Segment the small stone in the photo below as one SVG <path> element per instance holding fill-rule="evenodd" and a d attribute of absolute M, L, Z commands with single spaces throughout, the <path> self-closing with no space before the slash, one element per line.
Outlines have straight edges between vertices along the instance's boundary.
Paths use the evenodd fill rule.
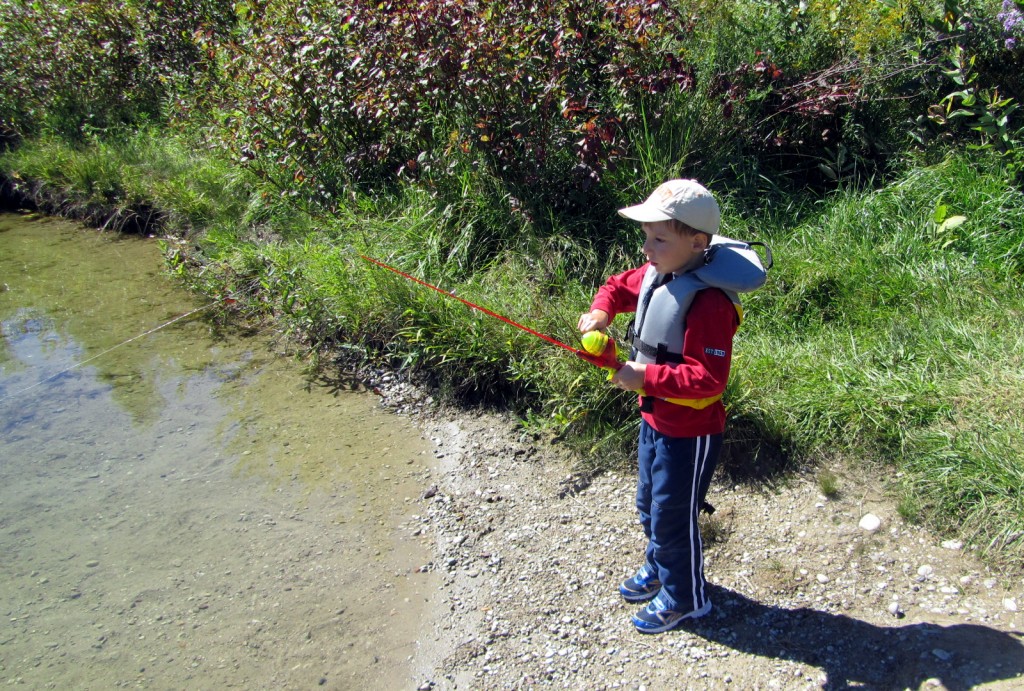
<path fill-rule="evenodd" d="M 1018 612 L 1018 606 L 1015 598 L 1003 598 L 1003 606 L 1006 611 L 1013 612 Z"/>
<path fill-rule="evenodd" d="M 959 540 L 946 540 L 941 543 L 941 546 L 945 549 L 957 551 L 957 550 L 961 550 L 963 546 L 963 542 Z"/>
<path fill-rule="evenodd" d="M 881 525 L 881 519 L 873 513 L 868 513 L 862 517 L 859 523 L 859 527 L 868 532 L 873 532 L 879 529 Z"/>
<path fill-rule="evenodd" d="M 827 575 L 823 574 L 817 574 L 816 579 L 819 583 L 824 584 L 829 582 L 829 578 Z"/>
<path fill-rule="evenodd" d="M 917 570 L 917 575 L 923 578 L 926 578 L 932 575 L 934 571 L 933 567 L 929 565 L 921 565 Z"/>
<path fill-rule="evenodd" d="M 932 650 L 932 655 L 939 659 L 943 661 L 947 661 L 951 659 L 952 655 L 951 653 L 942 649 L 937 648 Z"/>
<path fill-rule="evenodd" d="M 899 618 L 903 615 L 903 613 L 898 602 L 896 601 L 891 601 L 887 608 L 888 612 L 894 617 Z"/>
<path fill-rule="evenodd" d="M 89 568 L 93 568 L 99 565 L 99 561 L 97 560 L 91 560 L 87 562 L 86 562 L 85 566 Z"/>

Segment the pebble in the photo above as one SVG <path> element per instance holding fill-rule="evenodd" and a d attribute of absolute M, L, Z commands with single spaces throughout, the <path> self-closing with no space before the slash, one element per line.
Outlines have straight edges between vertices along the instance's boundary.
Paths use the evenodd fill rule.
<path fill-rule="evenodd" d="M 859 524 L 860 528 L 869 532 L 873 532 L 879 529 L 881 525 L 881 519 L 876 515 L 872 513 L 868 513 L 861 518 Z"/>
<path fill-rule="evenodd" d="M 927 578 L 931 576 L 934 572 L 933 566 L 928 565 L 921 565 L 917 570 L 917 575 L 922 578 Z"/>
<path fill-rule="evenodd" d="M 1006 611 L 1013 612 L 1018 612 L 1018 606 L 1015 598 L 1003 598 L 1003 606 Z"/>
<path fill-rule="evenodd" d="M 941 543 L 941 545 L 944 549 L 953 550 L 961 550 L 963 546 L 963 542 L 959 540 L 946 540 Z"/>

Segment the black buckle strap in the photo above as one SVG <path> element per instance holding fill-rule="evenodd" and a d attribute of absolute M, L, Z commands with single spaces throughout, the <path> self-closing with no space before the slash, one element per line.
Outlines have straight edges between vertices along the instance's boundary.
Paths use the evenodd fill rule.
<path fill-rule="evenodd" d="M 659 343 L 656 347 L 645 343 L 636 336 L 631 343 L 634 355 L 639 353 L 652 360 L 657 364 L 664 364 L 668 363 L 679 364 L 684 361 L 681 354 L 672 353 L 667 350 L 667 345 L 663 343 Z"/>

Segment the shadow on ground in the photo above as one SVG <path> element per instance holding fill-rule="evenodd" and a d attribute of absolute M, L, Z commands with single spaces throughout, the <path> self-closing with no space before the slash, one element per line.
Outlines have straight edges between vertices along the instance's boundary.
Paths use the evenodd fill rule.
<path fill-rule="evenodd" d="M 981 684 L 1016 680 L 1024 686 L 1024 642 L 1021 634 L 1004 632 L 981 624 L 958 624 L 947 626 L 924 623 L 888 626 L 874 625 L 848 616 L 804 608 L 789 609 L 759 603 L 733 590 L 711 585 L 711 597 L 718 615 L 687 626 L 699 636 L 745 653 L 797 662 L 820 669 L 827 674 L 827 682 L 821 687 L 830 691 L 851 688 L 896 689 L 917 689 L 927 680 L 938 679 L 948 691 L 966 691 Z"/>

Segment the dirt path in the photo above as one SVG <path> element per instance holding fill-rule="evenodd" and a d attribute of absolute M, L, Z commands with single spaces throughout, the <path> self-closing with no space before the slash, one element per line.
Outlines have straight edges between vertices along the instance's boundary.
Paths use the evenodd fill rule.
<path fill-rule="evenodd" d="M 628 621 L 634 607 L 619 599 L 616 585 L 635 570 L 644 545 L 633 507 L 634 479 L 630 474 L 605 474 L 588 481 L 574 476 L 555 446 L 525 436 L 509 419 L 419 412 L 420 423 L 435 444 L 439 467 L 424 494 L 417 531 L 436 545 L 436 558 L 428 567 L 440 572 L 442 597 L 429 646 L 439 653 L 435 660 L 423 659 L 412 687 L 446 689 L 550 687 L 598 689 L 848 689 L 1024 689 L 1024 573 L 994 573 L 959 545 L 904 522 L 876 485 L 857 475 L 839 474 L 839 495 L 826 499 L 812 477 L 794 477 L 784 487 L 724 486 L 718 480 L 709 497 L 718 509 L 704 528 L 707 566 L 715 610 L 703 619 L 660 636 L 641 636 Z M 385 394 L 384 402 L 400 412 L 416 412 L 415 395 L 400 387 Z M 875 531 L 860 526 L 867 513 L 881 519 Z"/>

